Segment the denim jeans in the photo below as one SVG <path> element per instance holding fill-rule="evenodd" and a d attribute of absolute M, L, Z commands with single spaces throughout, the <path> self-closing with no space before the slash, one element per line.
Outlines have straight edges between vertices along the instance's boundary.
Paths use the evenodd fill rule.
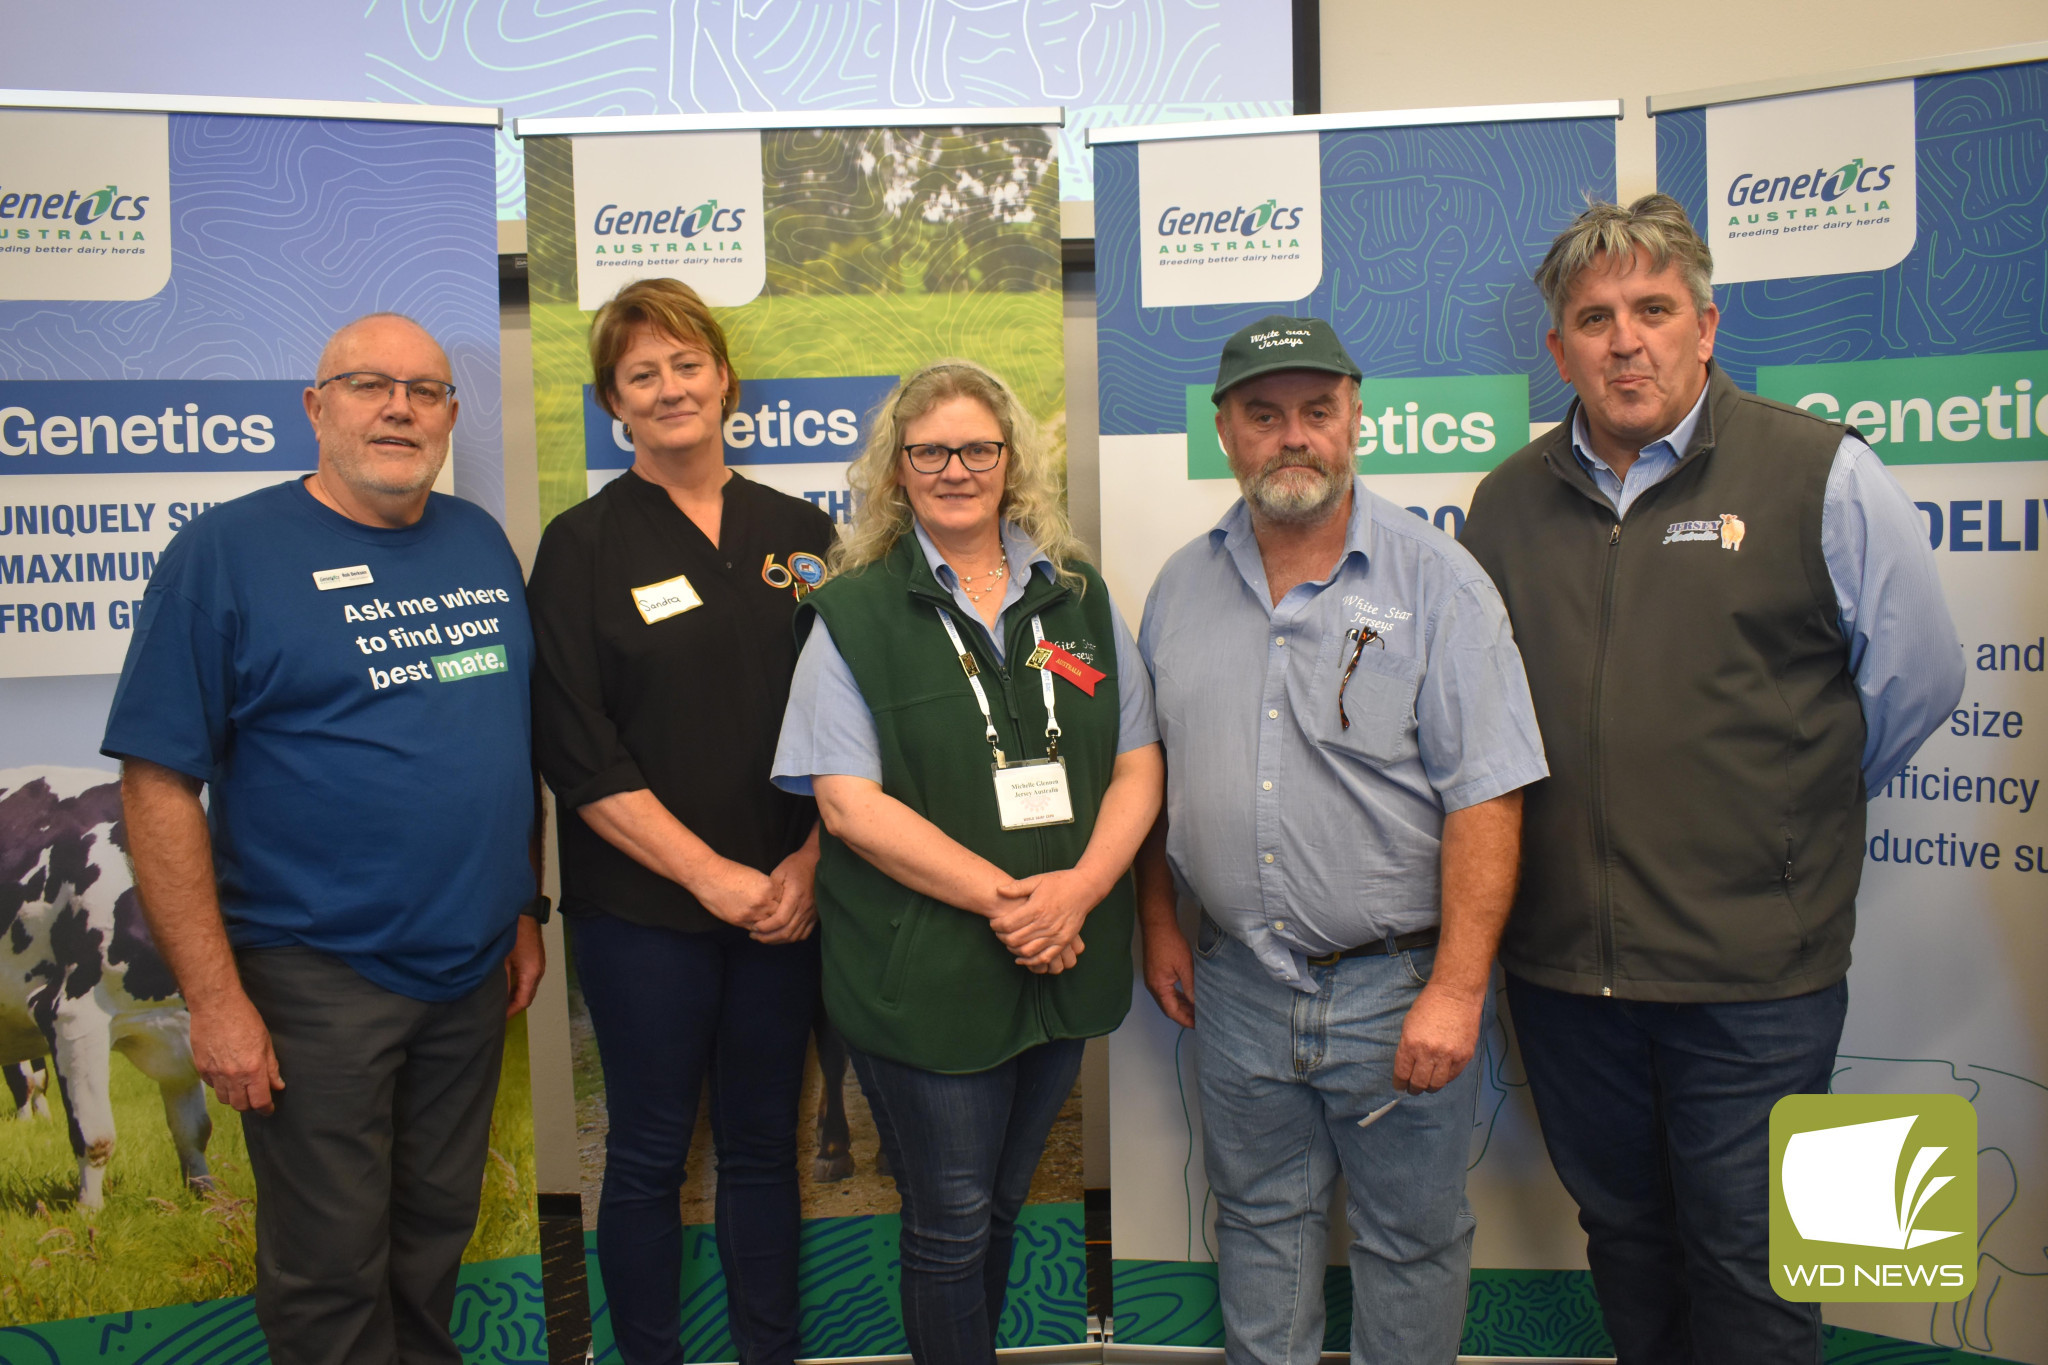
<path fill-rule="evenodd" d="M 1204 918 L 1195 970 L 1196 1029 L 1206 1171 L 1216 1199 L 1221 1305 L 1229 1365 L 1314 1365 L 1323 1346 L 1328 1204 L 1340 1170 L 1347 1181 L 1354 1305 L 1351 1350 L 1353 1365 L 1404 1365 L 1455 1360 L 1464 1323 L 1474 1220 L 1464 1196 L 1480 1067 L 1476 1059 L 1449 1086 L 1429 1096 L 1408 1095 L 1367 1129 L 1357 1121 L 1395 1097 L 1391 1075 L 1404 1017 L 1425 984 L 1436 949 L 1348 959 L 1311 970 L 1318 992 L 1305 994 L 1272 979 L 1249 950 Z"/>
<path fill-rule="evenodd" d="M 797 1273 L 800 1213 L 795 1131 L 808 1034 L 819 1004 L 820 957 L 816 938 L 785 945 L 763 945 L 731 925 L 694 933 L 646 927 L 601 914 L 569 917 L 576 968 L 603 1062 L 609 1127 L 596 1244 L 620 1358 L 627 1365 L 682 1365 L 680 1298 L 682 1243 L 679 1198 L 704 1079 L 709 1075 L 712 1132 L 717 1161 L 715 1210 L 717 1244 L 726 1279 L 728 1318 L 740 1365 L 787 1365 L 799 1352 Z"/>
<path fill-rule="evenodd" d="M 1566 1189 L 1578 1203 L 1596 1292 L 1621 1365 L 1816 1365 L 1822 1359 L 1820 1306 L 1780 1300 L 1769 1280 L 1769 1112 L 1789 1093 L 1826 1093 L 1846 1013 L 1847 983 L 1775 1002 L 1658 1003 L 1562 993 L 1509 976 L 1509 1004 L 1548 1153 Z"/>
<path fill-rule="evenodd" d="M 956 1075 L 931 1072 L 848 1048 L 901 1196 L 901 1308 L 910 1354 L 917 1365 L 992 1365 L 1007 1290 L 1014 1228 L 1053 1123 L 1079 1075 L 1084 1043 L 1073 1039 L 1044 1043 L 984 1072 Z"/>

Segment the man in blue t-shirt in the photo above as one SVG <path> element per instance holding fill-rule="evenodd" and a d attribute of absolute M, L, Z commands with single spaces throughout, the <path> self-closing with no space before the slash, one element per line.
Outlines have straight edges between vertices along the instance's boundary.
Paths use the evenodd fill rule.
<path fill-rule="evenodd" d="M 529 1004 L 543 969 L 527 693 L 532 647 L 519 566 L 496 522 L 472 504 L 432 493 L 458 412 L 448 359 L 429 334 L 405 317 L 377 313 L 343 327 L 327 344 L 304 402 L 320 446 L 316 473 L 216 506 L 178 534 L 152 577 L 113 704 L 102 752 L 122 760 L 126 839 L 148 923 L 185 994 L 196 1068 L 222 1101 L 240 1110 L 258 1192 L 256 1309 L 275 1365 L 461 1360 L 448 1327 L 461 1255 L 475 1225 L 507 1018 Z"/>

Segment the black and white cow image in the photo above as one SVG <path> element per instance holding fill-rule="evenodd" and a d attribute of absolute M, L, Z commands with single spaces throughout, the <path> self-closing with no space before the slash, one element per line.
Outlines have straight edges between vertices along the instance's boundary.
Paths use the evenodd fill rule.
<path fill-rule="evenodd" d="M 144 922 L 127 860 L 119 783 L 109 773 L 51 768 L 0 770 L 0 1068 L 49 1056 L 68 1118 L 70 1142 L 79 1164 L 79 1206 L 98 1209 L 116 1138 L 110 1079 L 112 1052 L 119 1051 L 159 1086 L 184 1180 L 198 1190 L 212 1187 L 204 1152 L 212 1132 L 204 1088 L 192 1064 L 188 1012 Z"/>
<path fill-rule="evenodd" d="M 16 1106 L 15 1119 L 21 1121 L 48 1117 L 49 1112 L 47 1098 L 48 1070 L 34 1062 L 24 1061 L 0 1068 L 0 1075 L 4 1075 L 10 1097 Z"/>

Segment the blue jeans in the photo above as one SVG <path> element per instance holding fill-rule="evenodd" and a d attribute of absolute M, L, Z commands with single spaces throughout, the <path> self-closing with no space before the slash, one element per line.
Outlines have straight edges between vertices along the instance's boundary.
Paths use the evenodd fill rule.
<path fill-rule="evenodd" d="M 597 1040 L 605 1078 L 609 1129 L 596 1246 L 621 1359 L 628 1365 L 680 1365 L 681 1191 L 702 1086 L 709 1074 L 712 1131 L 717 1161 L 715 1215 L 717 1244 L 726 1279 L 729 1324 L 741 1365 L 788 1365 L 799 1353 L 797 1273 L 800 1215 L 795 1132 L 807 1038 L 819 1001 L 820 957 L 816 938 L 788 945 L 762 945 L 731 925 L 696 934 L 641 926 L 603 914 L 569 917 L 577 974 Z"/>
<path fill-rule="evenodd" d="M 1314 1365 L 1323 1346 L 1328 1204 L 1340 1169 L 1347 1182 L 1354 1306 L 1350 1356 L 1355 1365 L 1453 1361 L 1465 1318 L 1474 1219 L 1464 1197 L 1480 1067 L 1476 1061 L 1434 1095 L 1408 1096 L 1367 1129 L 1356 1122 L 1395 1097 L 1391 1074 L 1404 1018 L 1427 980 L 1435 948 L 1347 960 L 1311 970 L 1318 992 L 1308 995 L 1274 980 L 1246 947 L 1204 919 L 1195 969 L 1196 1029 L 1206 1171 L 1216 1199 L 1221 1305 L 1229 1365 Z"/>
<path fill-rule="evenodd" d="M 901 1195 L 901 1311 L 911 1356 L 918 1365 L 993 1365 L 1009 1276 L 1014 1228 L 1051 1127 L 1077 1079 L 1085 1044 L 1077 1039 L 1040 1044 L 987 1071 L 957 1075 L 940 1074 L 848 1049 Z"/>
<path fill-rule="evenodd" d="M 1509 976 L 1509 1004 L 1548 1153 L 1566 1189 L 1578 1203 L 1597 1294 L 1621 1365 L 1816 1365 L 1822 1359 L 1820 1306 L 1781 1300 L 1769 1280 L 1769 1113 L 1784 1095 L 1827 1092 L 1846 1011 L 1846 981 L 1814 993 L 1774 1001 L 1671 1004 L 1562 993 Z"/>

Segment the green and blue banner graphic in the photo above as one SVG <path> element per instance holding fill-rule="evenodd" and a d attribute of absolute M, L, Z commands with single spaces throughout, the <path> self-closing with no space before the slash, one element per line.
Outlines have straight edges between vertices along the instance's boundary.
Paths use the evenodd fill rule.
<path fill-rule="evenodd" d="M 1215 435 L 1211 393 L 1223 340 L 1267 314 L 1317 315 L 1331 321 L 1365 374 L 1357 466 L 1381 492 L 1455 535 L 1479 477 L 1563 414 L 1571 396 L 1542 345 L 1548 318 L 1530 276 L 1552 238 L 1589 197 L 1614 194 L 1614 127 L 1611 115 L 1294 131 L 1267 119 L 1254 134 L 1130 140 L 1115 132 L 1096 137 L 1098 309 L 1103 541 L 1106 574 L 1120 601 L 1140 602 L 1164 558 L 1223 511 L 1237 495 Z"/>
<path fill-rule="evenodd" d="M 318 456 L 301 400 L 328 335 L 362 313 L 396 310 L 418 319 L 448 351 L 462 412 L 442 488 L 504 516 L 492 132 L 490 127 L 328 118 L 0 109 L 0 717 L 0 884 L 7 888 L 11 988 L 0 989 L 0 1063 L 13 1122 L 0 1123 L 0 1359 L 38 1362 L 137 1361 L 206 1365 L 266 1358 L 252 1309 L 255 1190 L 238 1117 L 197 1084 L 184 1009 L 148 936 L 68 938 L 38 868 L 37 802 L 101 803 L 118 820 L 118 773 L 97 750 L 148 575 L 176 531 L 212 505 L 312 470 Z M 469 1360 L 537 1364 L 545 1359 L 524 1018 L 511 1026 L 477 1227 L 465 1257 L 452 1327 Z M 31 1001 L 64 962 L 77 989 Z M 112 1154 L 102 1162 L 81 1160 L 81 1131 Z"/>
<path fill-rule="evenodd" d="M 1828 1322 L 1958 1352 L 2048 1363 L 2048 1038 L 2039 1009 L 2048 810 L 2034 800 L 2048 760 L 2036 715 L 2048 709 L 2048 584 L 2040 554 L 2048 494 L 2048 307 L 2048 62 L 2026 62 L 1658 114 L 1658 185 L 1681 201 L 1714 248 L 1720 323 L 1714 358 L 1740 386 L 1854 427 L 1917 504 L 1964 651 L 1967 681 L 1961 705 L 1905 769 L 1870 800 L 1849 1015 L 1831 1094 L 1774 1117 L 1774 1274 L 1786 1296 L 1823 1302 Z"/>

